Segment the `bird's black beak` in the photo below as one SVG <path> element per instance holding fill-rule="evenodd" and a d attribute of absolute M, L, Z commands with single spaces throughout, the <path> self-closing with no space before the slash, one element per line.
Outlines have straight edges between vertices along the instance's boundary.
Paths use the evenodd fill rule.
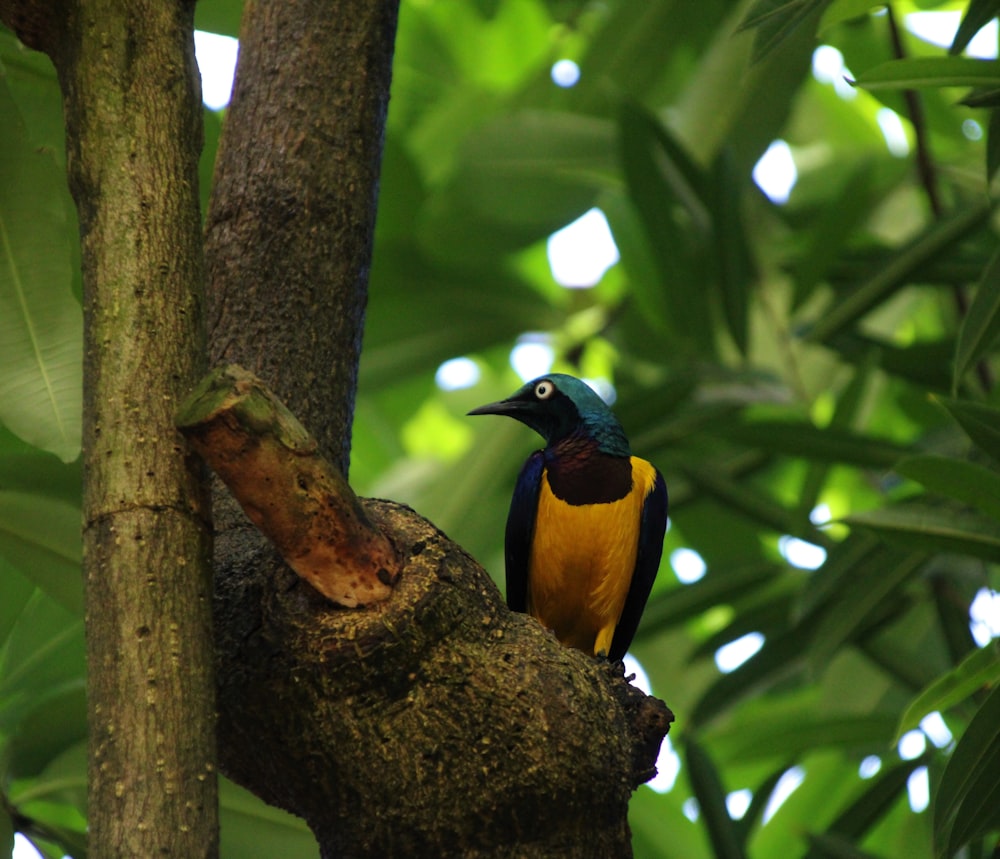
<path fill-rule="evenodd" d="M 546 411 L 538 402 L 530 394 L 520 393 L 509 398 L 475 408 L 466 414 L 471 415 L 478 415 L 491 414 L 508 416 L 524 424 L 539 433 L 548 441 L 555 425 Z"/>
<path fill-rule="evenodd" d="M 502 400 L 496 402 L 484 405 L 471 410 L 466 414 L 473 415 L 497 414 L 500 415 L 514 415 L 523 410 L 523 403 L 513 400 Z"/>

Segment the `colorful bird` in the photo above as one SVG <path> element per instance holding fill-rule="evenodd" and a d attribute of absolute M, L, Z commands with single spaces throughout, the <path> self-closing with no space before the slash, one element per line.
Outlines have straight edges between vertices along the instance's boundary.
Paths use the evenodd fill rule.
<path fill-rule="evenodd" d="M 498 414 L 515 418 L 545 437 L 546 447 L 530 455 L 518 476 L 508 516 L 505 541 L 507 600 L 510 609 L 533 615 L 565 645 L 614 660 L 621 659 L 632 641 L 658 569 L 667 519 L 668 501 L 664 478 L 652 464 L 633 455 L 621 425 L 604 401 L 584 382 L 566 374 L 550 374 L 527 383 L 507 399 L 471 410 L 469 415 Z"/>

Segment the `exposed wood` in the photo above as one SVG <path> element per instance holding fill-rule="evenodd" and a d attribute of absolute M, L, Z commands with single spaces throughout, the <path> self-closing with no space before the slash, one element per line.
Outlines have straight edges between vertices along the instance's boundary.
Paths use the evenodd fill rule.
<path fill-rule="evenodd" d="M 227 367 L 210 374 L 183 405 L 177 424 L 192 446 L 222 479 L 251 520 L 272 541 L 295 572 L 339 606 L 352 607 L 367 605 L 387 598 L 399 576 L 398 563 L 391 543 L 371 522 L 345 479 L 318 454 L 318 444 L 256 377 L 238 367 Z"/>

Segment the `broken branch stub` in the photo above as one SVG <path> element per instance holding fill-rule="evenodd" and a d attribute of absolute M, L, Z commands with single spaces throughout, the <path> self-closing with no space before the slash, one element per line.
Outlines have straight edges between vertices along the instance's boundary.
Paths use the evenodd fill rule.
<path fill-rule="evenodd" d="M 258 377 L 233 364 L 210 373 L 188 397 L 178 412 L 177 425 L 192 447 L 221 478 L 252 522 L 272 541 L 294 572 L 339 606 L 358 607 L 388 599 L 399 576 L 399 563 L 390 540 L 372 524 L 344 477 L 320 456 L 315 440 Z"/>

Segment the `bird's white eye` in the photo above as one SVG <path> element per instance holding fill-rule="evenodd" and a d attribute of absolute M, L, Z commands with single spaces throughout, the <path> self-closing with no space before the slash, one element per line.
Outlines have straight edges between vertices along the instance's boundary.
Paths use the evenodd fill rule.
<path fill-rule="evenodd" d="M 553 393 L 555 389 L 553 384 L 547 380 L 542 380 L 534 387 L 534 393 L 537 399 L 542 400 L 548 399 Z"/>

